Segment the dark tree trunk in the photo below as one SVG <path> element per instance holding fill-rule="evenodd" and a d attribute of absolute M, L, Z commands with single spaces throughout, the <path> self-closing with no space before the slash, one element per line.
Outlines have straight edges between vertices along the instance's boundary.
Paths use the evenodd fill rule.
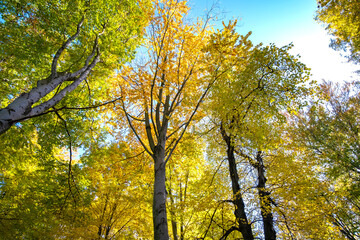
<path fill-rule="evenodd" d="M 265 168 L 263 162 L 262 155 L 261 151 L 258 151 L 256 158 L 256 165 L 253 167 L 256 167 L 258 174 L 258 183 L 257 187 L 259 196 L 261 213 L 263 221 L 265 240 L 275 240 L 276 238 L 276 233 L 274 229 L 274 222 L 272 213 L 272 209 L 270 196 L 270 192 L 266 190 L 266 183 L 267 179 L 265 177 Z"/>
<path fill-rule="evenodd" d="M 227 155 L 228 159 L 229 169 L 231 180 L 233 195 L 234 197 L 233 202 L 235 206 L 235 212 L 234 212 L 238 226 L 239 231 L 242 233 L 244 240 L 253 240 L 254 238 L 252 231 L 251 226 L 248 221 L 245 210 L 245 206 L 243 200 L 239 183 L 239 178 L 237 170 L 234 152 L 234 147 L 232 141 L 231 136 L 227 135 L 224 129 L 221 126 L 221 133 L 223 138 L 227 145 Z"/>
<path fill-rule="evenodd" d="M 178 240 L 177 229 L 177 222 L 174 220 L 171 221 L 172 223 L 173 239 L 175 240 Z"/>
<path fill-rule="evenodd" d="M 184 240 L 185 239 L 184 218 L 182 213 L 180 216 L 180 240 Z M 183 196 L 182 189 L 182 185 L 180 181 L 180 201 L 181 203 L 185 203 L 186 195 L 187 185 L 187 181 L 188 179 L 186 178 L 184 194 Z M 181 211 L 183 214 L 184 210 L 184 204 L 182 204 L 181 207 Z"/>

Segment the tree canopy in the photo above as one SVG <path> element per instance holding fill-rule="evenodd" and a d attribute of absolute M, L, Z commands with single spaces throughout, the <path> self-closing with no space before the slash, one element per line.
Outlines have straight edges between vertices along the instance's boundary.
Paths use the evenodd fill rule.
<path fill-rule="evenodd" d="M 336 84 L 311 81 L 311 71 L 291 51 L 293 44 L 283 46 L 255 44 L 251 41 L 251 32 L 243 35 L 237 31 L 237 21 L 223 22 L 222 27 L 214 29 L 217 14 L 210 11 L 202 18 L 193 18 L 189 1 L 179 0 L 123 0 L 101 1 L 39 0 L 25 1 L 0 1 L 0 235 L 5 239 L 204 239 L 340 239 L 354 240 L 360 238 L 359 139 L 359 82 Z M 333 46 L 349 48 L 352 61 L 358 59 L 357 33 L 358 5 L 355 1 L 319 1 L 318 20 L 328 24 L 327 28 L 336 38 Z"/>
<path fill-rule="evenodd" d="M 346 51 L 349 55 L 349 59 L 356 63 L 358 63 L 360 59 L 360 54 L 359 56 L 360 48 L 360 37 L 359 33 L 360 27 L 360 0 L 318 0 L 318 9 L 316 17 L 318 21 L 324 23 L 328 31 L 334 38 L 331 44 L 333 48 Z"/>
<path fill-rule="evenodd" d="M 142 28 L 147 20 L 145 9 L 148 1 L 66 1 L 33 1 L 29 3 L 25 1 L 2 1 L 0 5 L 0 12 L 2 20 L 0 24 L 0 40 L 1 44 L 0 69 L 1 86 L 0 133 L 7 131 L 12 125 L 23 120 L 44 114 L 65 98 L 80 85 L 86 83 L 90 96 L 94 95 L 97 101 L 101 99 L 96 91 L 106 86 L 105 81 L 109 74 L 131 58 L 142 34 Z M 72 97 L 68 97 L 68 104 L 77 100 Z M 89 104 L 94 104 L 93 99 Z"/>

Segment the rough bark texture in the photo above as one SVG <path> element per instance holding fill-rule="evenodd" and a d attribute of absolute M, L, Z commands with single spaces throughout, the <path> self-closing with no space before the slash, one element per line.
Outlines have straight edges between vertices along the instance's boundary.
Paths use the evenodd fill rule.
<path fill-rule="evenodd" d="M 155 163 L 155 169 L 154 167 L 155 173 L 154 189 L 153 208 L 153 213 L 154 235 L 154 240 L 169 240 L 168 229 L 167 217 L 166 208 L 166 199 L 167 197 L 165 181 L 166 180 L 165 147 L 165 141 L 162 147 L 160 144 L 155 147 L 154 157 Z"/>
<path fill-rule="evenodd" d="M 266 183 L 267 179 L 265 177 L 265 168 L 263 162 L 262 155 L 261 151 L 258 151 L 256 158 L 256 162 L 254 167 L 256 167 L 258 174 L 258 183 L 257 187 L 260 201 L 260 208 L 263 221 L 263 226 L 264 230 L 265 240 L 275 240 L 276 238 L 276 233 L 274 229 L 274 223 L 270 198 L 270 192 L 266 190 Z"/>
<path fill-rule="evenodd" d="M 229 168 L 230 175 L 231 179 L 232 189 L 234 197 L 233 202 L 235 206 L 235 212 L 234 212 L 238 226 L 238 230 L 242 233 L 244 240 L 253 240 L 254 238 L 252 231 L 251 226 L 248 221 L 245 210 L 245 206 L 243 200 L 239 183 L 239 178 L 236 165 L 234 151 L 235 153 L 234 147 L 231 140 L 231 136 L 227 135 L 224 129 L 221 127 L 221 133 L 223 138 L 226 143 L 227 147 L 227 153 Z"/>
<path fill-rule="evenodd" d="M 10 104 L 6 108 L 0 109 L 0 134 L 5 132 L 14 124 L 23 120 L 40 115 L 50 108 L 55 106 L 59 102 L 66 96 L 66 94 L 74 90 L 82 81 L 86 79 L 90 72 L 95 66 L 99 60 L 99 56 L 97 56 L 92 63 L 80 72 L 70 73 L 60 76 L 54 77 L 50 77 L 46 79 L 38 81 L 38 86 L 32 89 L 28 92 L 22 94 L 18 97 Z M 71 79 L 74 81 L 72 83 L 63 89 L 52 98 L 49 100 L 33 108 L 32 107 L 35 103 L 39 102 L 42 98 L 51 92 L 62 83 Z"/>
<path fill-rule="evenodd" d="M 153 208 L 154 240 L 168 240 L 169 238 L 166 205 L 167 194 L 166 187 L 166 165 L 165 156 L 166 136 L 168 125 L 168 112 L 169 98 L 167 95 L 164 110 L 163 122 L 160 121 L 160 114 L 156 114 L 156 120 L 158 128 L 157 144 L 155 145 L 153 137 L 152 137 L 150 121 L 148 111 L 146 108 L 145 120 L 147 135 L 151 147 L 153 152 L 152 156 L 154 160 L 155 166 L 154 164 L 155 178 L 154 185 Z M 159 109 L 156 111 L 159 112 Z"/>

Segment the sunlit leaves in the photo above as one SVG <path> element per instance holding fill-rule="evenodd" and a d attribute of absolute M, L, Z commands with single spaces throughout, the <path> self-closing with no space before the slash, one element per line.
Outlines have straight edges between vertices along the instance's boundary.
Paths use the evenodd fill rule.
<path fill-rule="evenodd" d="M 346 51 L 347 54 L 349 54 L 349 59 L 357 63 L 359 62 L 359 53 L 360 49 L 359 34 L 359 27 L 360 21 L 359 12 L 360 0 L 340 0 L 336 1 L 324 0 L 318 0 L 318 9 L 316 19 L 320 22 L 324 23 L 329 33 L 335 37 L 332 41 L 331 46 L 336 49 Z"/>

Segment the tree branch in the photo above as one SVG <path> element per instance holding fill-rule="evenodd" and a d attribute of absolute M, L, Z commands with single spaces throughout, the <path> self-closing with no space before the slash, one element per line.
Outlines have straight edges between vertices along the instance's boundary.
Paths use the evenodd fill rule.
<path fill-rule="evenodd" d="M 67 40 L 58 50 L 55 55 L 52 62 L 51 71 L 51 77 L 56 77 L 57 75 L 57 62 L 63 51 L 68 47 L 70 43 L 76 39 L 80 33 L 80 30 L 85 18 L 84 16 L 83 16 L 77 26 L 77 30 L 76 33 L 69 38 Z"/>

